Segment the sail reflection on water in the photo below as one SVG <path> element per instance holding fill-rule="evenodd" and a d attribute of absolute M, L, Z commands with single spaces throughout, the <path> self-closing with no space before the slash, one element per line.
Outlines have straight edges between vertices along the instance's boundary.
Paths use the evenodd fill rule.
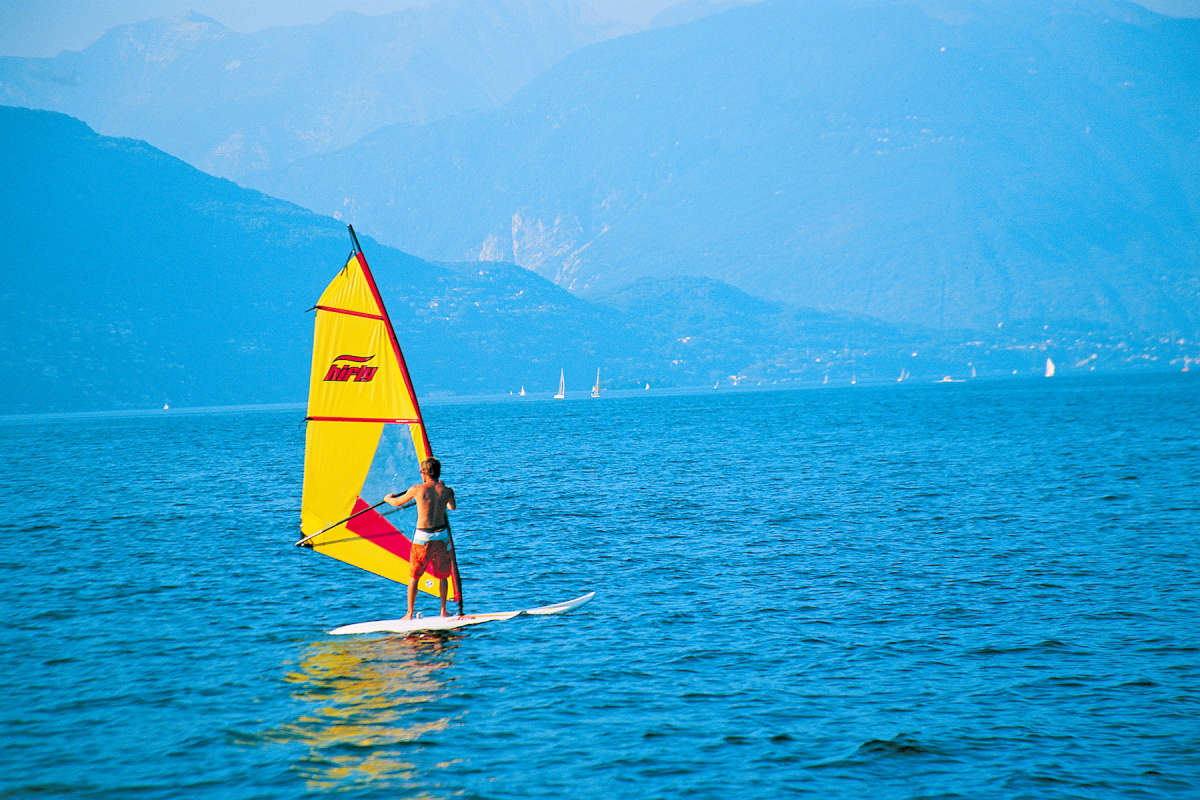
<path fill-rule="evenodd" d="M 308 745 L 308 753 L 295 766 L 313 791 L 395 788 L 431 790 L 441 781 L 430 769 L 446 768 L 450 763 L 421 763 L 419 741 L 450 728 L 458 714 L 448 712 L 455 705 L 442 702 L 449 696 L 440 673 L 452 665 L 456 642 L 453 638 L 433 637 L 344 642 L 320 642 L 313 645 L 285 680 L 294 685 L 294 698 L 308 706 L 310 711 L 284 729 L 282 738 Z"/>

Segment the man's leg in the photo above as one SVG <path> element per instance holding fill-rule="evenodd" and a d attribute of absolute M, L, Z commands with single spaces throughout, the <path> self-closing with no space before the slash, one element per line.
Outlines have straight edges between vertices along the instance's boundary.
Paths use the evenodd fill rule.
<path fill-rule="evenodd" d="M 427 552 L 425 546 L 413 544 L 410 553 L 410 562 L 412 571 L 407 594 L 407 613 L 403 619 L 414 619 L 415 604 L 418 588 L 418 583 L 427 568 L 426 558 Z"/>
<path fill-rule="evenodd" d="M 441 578 L 439 582 L 440 614 L 443 617 L 449 616 L 447 609 L 447 578 Z"/>
<path fill-rule="evenodd" d="M 418 557 L 413 559 L 414 561 L 412 573 L 408 587 L 407 596 L 407 613 L 403 619 L 414 619 L 415 604 L 418 588 L 418 583 L 424 572 L 424 565 L 423 560 Z"/>
<path fill-rule="evenodd" d="M 418 589 L 419 575 L 414 574 L 411 579 L 408 587 L 407 596 L 407 613 L 403 619 L 410 620 L 414 615 L 415 601 Z"/>

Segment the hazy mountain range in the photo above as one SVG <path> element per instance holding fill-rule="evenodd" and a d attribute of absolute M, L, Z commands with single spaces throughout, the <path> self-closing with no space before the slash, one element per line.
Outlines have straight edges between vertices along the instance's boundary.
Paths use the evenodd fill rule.
<path fill-rule="evenodd" d="M 1000 323 L 1075 321 L 1100 328 L 1188 333 L 1200 328 L 1200 22 L 1158 16 L 1131 4 L 1100 2 L 951 2 L 947 0 L 817 0 L 746 5 L 692 23 L 603 41 L 566 57 L 496 111 L 382 129 L 338 153 L 302 160 L 278 172 L 248 178 L 255 186 L 321 211 L 362 220 L 382 237 L 436 259 L 509 259 L 585 296 L 608 292 L 641 277 L 710 276 L 762 297 L 937 327 L 993 328 Z"/>
<path fill-rule="evenodd" d="M 115 27 L 82 52 L 65 52 L 53 58 L 0 58 L 0 103 L 57 110 L 85 120 L 103 134 L 141 138 L 213 174 L 235 177 L 251 170 L 280 166 L 295 158 L 348 145 L 366 133 L 391 123 L 420 123 L 462 112 L 495 108 L 535 76 L 575 48 L 627 30 L 598 20 L 569 0 L 439 0 L 426 7 L 380 16 L 341 13 L 320 24 L 277 28 L 243 35 L 196 13 Z"/>
<path fill-rule="evenodd" d="M 208 175 L 140 141 L 99 136 L 80 121 L 55 113 L 0 106 L 0 212 L 9 224 L 0 242 L 0 258 L 11 267 L 0 296 L 5 325 L 0 330 L 0 367 L 11 379 L 0 393 L 0 413 L 301 401 L 306 397 L 313 322 L 306 313 L 351 251 L 344 224 Z M 930 334 L 848 315 L 807 311 L 758 300 L 717 281 L 693 279 L 629 286 L 604 304 L 583 300 L 527 270 L 504 263 L 434 264 L 380 244 L 358 228 L 422 397 L 443 393 L 488 394 L 520 389 L 548 394 L 565 368 L 570 392 L 584 392 L 600 367 L 606 388 L 717 383 L 818 381 L 832 370 L 835 379 L 892 373 L 901 351 L 936 342 Z M 924 365 L 930 375 L 944 368 L 939 355 L 931 351 Z"/>
<path fill-rule="evenodd" d="M 436 260 L 504 260 L 522 265 L 583 296 L 601 296 L 642 278 L 714 277 L 757 297 L 944 328 L 1053 323 L 1107 330 L 1196 335 L 1200 318 L 1200 21 L 1166 18 L 1129 3 L 1100 0 L 772 0 L 748 4 L 696 0 L 661 14 L 652 30 L 623 37 L 564 0 L 442 0 L 428 8 L 379 18 L 343 14 L 320 24 L 237 35 L 204 18 L 162 20 L 116 28 L 86 50 L 49 59 L 0 59 L 0 96 L 10 103 L 64 110 L 107 132 L 142 138 L 214 174 L 229 176 L 322 213 L 356 220 L 383 240 Z"/>

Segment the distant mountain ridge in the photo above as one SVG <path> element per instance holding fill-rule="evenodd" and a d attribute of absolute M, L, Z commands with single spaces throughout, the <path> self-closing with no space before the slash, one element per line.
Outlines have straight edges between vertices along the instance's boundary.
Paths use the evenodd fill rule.
<path fill-rule="evenodd" d="M 0 256 L 11 268 L 0 293 L 0 370 L 11 378 L 0 391 L 0 413 L 171 407 L 301 401 L 306 397 L 313 318 L 305 313 L 350 253 L 345 224 L 204 173 L 140 141 L 101 137 L 80 121 L 56 113 L 0 106 L 0 213 L 9 223 Z M 483 262 L 435 264 L 378 243 L 359 225 L 359 234 L 422 397 L 444 394 L 493 394 L 521 388 L 548 394 L 565 368 L 570 392 L 584 391 L 600 366 L 606 388 L 784 382 L 849 376 L 851 358 L 864 378 L 873 367 L 890 374 L 896 357 L 916 344 L 934 346 L 930 335 L 873 321 L 798 309 L 758 300 L 717 281 L 672 281 L 627 287 L 603 304 L 585 300 L 514 264 Z M 935 356 L 926 369 L 942 369 Z"/>
<path fill-rule="evenodd" d="M 144 139 L 212 173 L 234 178 L 248 171 L 280 166 L 294 158 L 344 146 L 385 124 L 426 122 L 457 113 L 494 108 L 549 65 L 578 47 L 626 30 L 592 17 L 572 0 L 440 0 L 427 7 L 372 17 L 343 12 L 320 24 L 239 33 L 196 13 L 116 27 L 81 52 L 65 52 L 54 58 L 0 58 L 0 103 L 60 111 L 84 119 L 101 132 Z"/>
<path fill-rule="evenodd" d="M 817 0 L 803 4 L 768 0 L 689 23 L 601 42 L 570 55 L 521 91 L 499 111 L 380 130 L 347 149 L 249 179 L 255 186 L 323 211 L 367 221 L 381 236 L 437 258 L 511 259 L 584 296 L 606 294 L 641 277 L 711 276 L 761 297 L 934 327 L 994 330 L 996 326 L 1080 321 L 1099 329 L 1196 334 L 1200 331 L 1200 52 L 1200 21 L 1163 18 L 1129 3 L 1094 1 Z"/>

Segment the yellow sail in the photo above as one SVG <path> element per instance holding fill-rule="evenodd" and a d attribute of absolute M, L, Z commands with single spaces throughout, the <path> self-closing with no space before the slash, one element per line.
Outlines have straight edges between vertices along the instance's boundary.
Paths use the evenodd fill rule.
<path fill-rule="evenodd" d="M 355 238 L 355 248 L 345 266 L 327 287 L 317 302 L 309 397 L 301 517 L 301 529 L 312 549 L 406 585 L 412 576 L 408 559 L 411 545 L 393 508 L 384 504 L 385 514 L 372 508 L 389 490 L 402 492 L 417 481 L 419 462 L 433 455 L 405 361 L 373 276 Z M 427 572 L 418 586 L 437 595 L 439 574 Z M 459 587 L 452 580 L 451 597 L 459 597 Z"/>

